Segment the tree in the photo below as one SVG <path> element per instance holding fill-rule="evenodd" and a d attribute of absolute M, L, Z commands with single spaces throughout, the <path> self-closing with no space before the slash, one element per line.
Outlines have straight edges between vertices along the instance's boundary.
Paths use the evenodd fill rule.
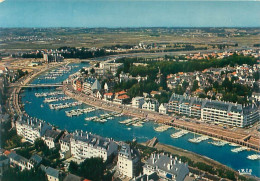
<path fill-rule="evenodd" d="M 90 71 L 91 74 L 93 75 L 95 73 L 95 69 L 93 67 Z"/>
<path fill-rule="evenodd" d="M 78 163 L 72 162 L 70 163 L 69 170 L 72 174 L 75 174 L 88 179 L 95 181 L 99 181 L 103 180 L 104 175 L 105 165 L 102 158 L 95 158 L 91 157 L 93 158 L 88 158 L 83 161 L 85 162 L 83 162 L 78 165 L 76 164 Z"/>
<path fill-rule="evenodd" d="M 44 142 L 42 139 L 39 138 L 35 140 L 34 145 L 36 150 L 38 151 L 42 151 L 43 155 L 45 156 L 49 156 L 51 153 L 48 147 Z"/>
<path fill-rule="evenodd" d="M 46 179 L 45 174 L 39 167 L 37 168 L 33 168 L 30 170 L 24 169 L 26 170 L 21 171 L 17 168 L 10 168 L 6 171 L 4 172 L 2 177 L 2 181 L 26 181 L 30 180 L 41 181 L 47 181 L 47 177 Z"/>
<path fill-rule="evenodd" d="M 196 80 L 194 80 L 192 88 L 192 91 L 194 91 L 198 89 L 199 88 L 198 81 Z"/>
<path fill-rule="evenodd" d="M 69 165 L 69 168 L 68 169 L 71 173 L 78 174 L 78 169 L 79 167 L 77 163 L 73 161 L 71 161 Z"/>
<path fill-rule="evenodd" d="M 200 95 L 199 93 L 199 98 L 206 98 L 207 96 L 205 94 L 201 93 Z"/>
<path fill-rule="evenodd" d="M 186 90 L 189 85 L 189 84 L 185 79 L 182 84 L 182 87 L 185 92 Z"/>

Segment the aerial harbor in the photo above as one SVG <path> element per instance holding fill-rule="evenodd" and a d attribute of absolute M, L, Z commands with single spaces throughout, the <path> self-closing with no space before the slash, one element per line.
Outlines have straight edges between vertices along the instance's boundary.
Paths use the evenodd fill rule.
<path fill-rule="evenodd" d="M 133 1 L 123 0 L 109 1 L 56 0 L 52 1 L 0 0 L 0 47 L 0 181 L 147 181 L 193 181 L 197 180 L 206 181 L 256 181 L 260 179 L 260 28 L 259 14 L 260 4 L 255 1 L 159 1 Z"/>

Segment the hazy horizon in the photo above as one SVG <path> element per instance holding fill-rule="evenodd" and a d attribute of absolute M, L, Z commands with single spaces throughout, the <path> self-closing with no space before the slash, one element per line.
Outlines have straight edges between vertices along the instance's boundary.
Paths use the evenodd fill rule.
<path fill-rule="evenodd" d="M 145 0 L 137 1 L 120 0 L 116 1 L 112 0 L 105 1 L 99 0 L 56 0 L 52 1 L 48 0 L 0 0 L 0 27 L 5 28 L 58 28 L 62 27 L 73 28 L 131 28 L 154 27 L 179 28 L 192 28 L 215 27 L 222 27 L 226 28 L 233 27 L 260 27 L 260 1 L 209 1 L 205 0 L 201 1 L 177 1 L 173 0 L 163 1 L 158 0 L 150 1 Z"/>

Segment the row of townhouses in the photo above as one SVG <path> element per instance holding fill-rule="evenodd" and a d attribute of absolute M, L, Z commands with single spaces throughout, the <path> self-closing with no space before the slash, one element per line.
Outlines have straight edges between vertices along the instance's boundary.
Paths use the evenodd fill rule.
<path fill-rule="evenodd" d="M 213 123 L 240 127 L 244 127 L 254 123 L 259 120 L 259 112 L 257 104 L 252 104 L 245 106 L 228 102 L 218 101 L 213 100 L 203 99 L 175 94 L 172 94 L 168 104 L 168 112 L 178 114 L 185 115 L 185 116 L 198 118 L 204 121 Z"/>

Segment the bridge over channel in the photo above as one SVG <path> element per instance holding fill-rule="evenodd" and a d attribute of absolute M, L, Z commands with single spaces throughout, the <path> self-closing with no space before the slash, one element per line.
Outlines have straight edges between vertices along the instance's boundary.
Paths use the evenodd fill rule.
<path fill-rule="evenodd" d="M 61 87 L 64 85 L 60 83 L 55 83 L 57 84 L 30 84 L 22 85 L 19 87 L 24 88 L 48 88 L 57 87 Z"/>

